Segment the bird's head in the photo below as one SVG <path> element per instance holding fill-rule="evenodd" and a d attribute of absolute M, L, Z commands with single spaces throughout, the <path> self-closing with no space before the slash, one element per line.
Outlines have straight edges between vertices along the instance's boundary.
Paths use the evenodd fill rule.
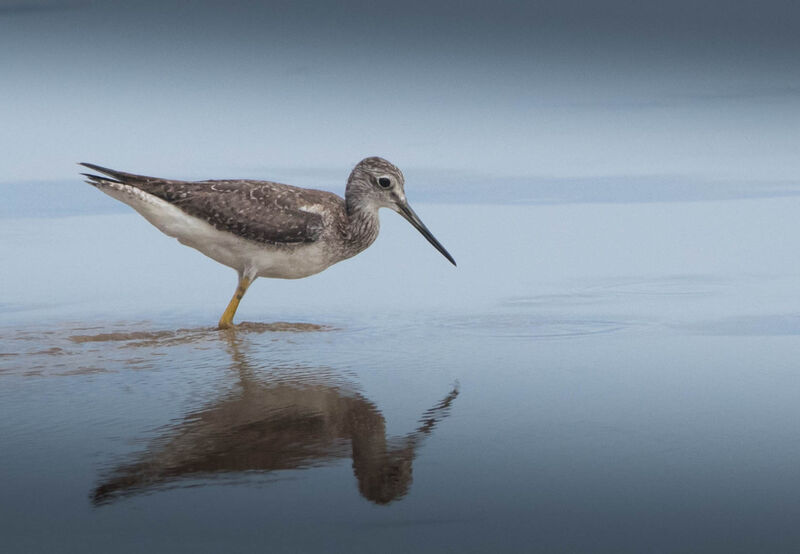
<path fill-rule="evenodd" d="M 398 213 L 408 221 L 443 255 L 454 265 L 457 265 L 454 259 L 432 234 L 409 205 L 404 190 L 404 177 L 400 169 L 385 159 L 378 157 L 368 157 L 359 162 L 352 171 L 348 180 L 346 192 L 347 209 L 349 214 L 358 209 L 371 209 L 376 211 L 380 208 L 388 208 Z"/>

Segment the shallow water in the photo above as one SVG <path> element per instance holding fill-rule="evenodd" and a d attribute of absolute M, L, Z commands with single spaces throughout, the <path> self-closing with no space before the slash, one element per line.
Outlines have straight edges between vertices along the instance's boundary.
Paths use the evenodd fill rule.
<path fill-rule="evenodd" d="M 0 551 L 159 551 L 514 552 L 795 552 L 799 546 L 800 384 L 799 199 L 759 199 L 708 202 L 539 206 L 423 205 L 416 210 L 460 263 L 455 270 L 400 219 L 385 213 L 381 238 L 370 250 L 315 277 L 299 281 L 258 280 L 244 299 L 233 333 L 212 328 L 235 285 L 234 274 L 160 234 L 135 215 L 85 215 L 62 218 L 0 219 L 0 499 Z"/>

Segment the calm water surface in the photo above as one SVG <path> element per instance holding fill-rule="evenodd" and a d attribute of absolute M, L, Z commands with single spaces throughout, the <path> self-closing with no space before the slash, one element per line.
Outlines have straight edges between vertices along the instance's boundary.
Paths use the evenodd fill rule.
<path fill-rule="evenodd" d="M 797 552 L 800 544 L 800 266 L 799 199 L 755 199 L 725 201 L 543 206 L 420 205 L 418 212 L 460 263 L 455 270 L 397 217 L 384 213 L 382 237 L 367 253 L 308 280 L 256 282 L 241 305 L 239 330 L 224 333 L 211 328 L 235 287 L 235 274 L 161 235 L 134 214 L 0 220 L 0 551 L 343 552 Z"/>

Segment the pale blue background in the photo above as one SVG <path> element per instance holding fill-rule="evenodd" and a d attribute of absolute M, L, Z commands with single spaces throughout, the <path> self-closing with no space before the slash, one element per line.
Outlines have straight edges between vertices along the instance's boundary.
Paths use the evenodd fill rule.
<path fill-rule="evenodd" d="M 797 552 L 800 548 L 800 452 L 797 423 L 800 417 L 800 181 L 800 36 L 795 2 L 337 2 L 0 2 L 0 550 L 4 552 L 270 551 L 412 552 Z M 460 265 L 454 269 L 397 214 L 382 213 L 382 236 L 363 254 L 301 281 L 258 280 L 238 310 L 239 321 L 313 322 L 335 328 L 321 333 L 242 333 L 240 346 L 253 371 L 267 381 L 274 372 L 317 371 L 346 382 L 382 411 L 390 434 L 403 434 L 458 381 L 462 393 L 414 460 L 414 481 L 406 498 L 383 507 L 359 497 L 349 459 L 332 461 L 324 467 L 251 476 L 255 483 L 203 477 L 94 508 L 88 496 L 111 468 L 147 451 L 153 439 L 234 387 L 235 365 L 224 337 L 211 329 L 232 293 L 236 274 L 160 233 L 130 209 L 81 182 L 75 162 L 90 161 L 126 170 L 178 178 L 266 178 L 341 192 L 353 163 L 373 153 L 390 158 L 406 172 L 408 199 Z M 74 335 L 148 333 L 152 330 L 202 337 L 193 343 L 75 342 Z"/>

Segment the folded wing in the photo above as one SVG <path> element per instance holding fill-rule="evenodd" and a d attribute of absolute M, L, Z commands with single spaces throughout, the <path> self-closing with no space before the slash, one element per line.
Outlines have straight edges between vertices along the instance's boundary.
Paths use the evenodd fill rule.
<path fill-rule="evenodd" d="M 238 180 L 210 181 L 176 181 L 127 173 L 85 163 L 83 165 L 110 177 L 85 174 L 93 185 L 101 185 L 104 180 L 132 186 L 172 204 L 188 214 L 206 221 L 219 230 L 226 231 L 251 240 L 273 244 L 286 244 L 309 243 L 318 240 L 326 225 L 322 214 L 332 213 L 331 207 L 344 201 L 330 192 L 305 189 L 267 181 Z"/>

